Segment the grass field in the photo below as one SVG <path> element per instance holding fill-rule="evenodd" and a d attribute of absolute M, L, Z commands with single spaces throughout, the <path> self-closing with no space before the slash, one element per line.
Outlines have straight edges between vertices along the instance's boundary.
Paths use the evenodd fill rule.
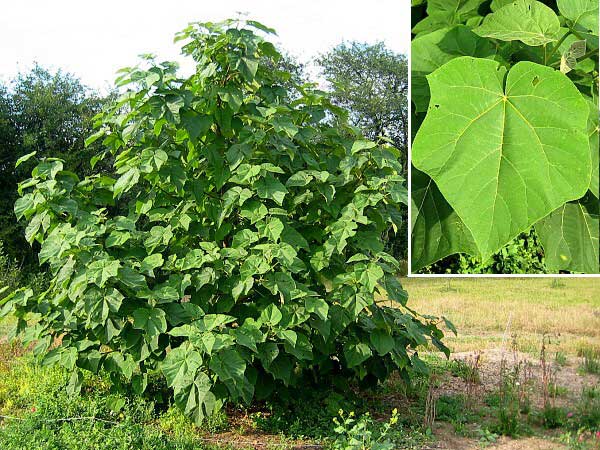
<path fill-rule="evenodd" d="M 0 321 L 0 449 L 55 449 L 92 450 L 109 448 L 128 450 L 288 449 L 318 448 L 340 450 L 364 450 L 374 448 L 432 449 L 477 449 L 489 446 L 497 450 L 548 449 L 600 449 L 600 303 L 600 283 L 593 279 L 450 279 L 403 278 L 402 283 L 410 295 L 409 306 L 420 312 L 446 316 L 458 328 L 458 336 L 447 333 L 446 342 L 454 353 L 450 362 L 436 353 L 420 352 L 432 369 L 432 376 L 416 378 L 409 384 L 395 377 L 375 391 L 348 398 L 325 392 L 304 392 L 297 400 L 231 408 L 201 427 L 194 427 L 171 405 L 111 392 L 107 377 L 86 376 L 83 396 L 74 399 L 64 392 L 69 375 L 59 369 L 37 366 L 20 346 L 10 345 L 4 337 L 11 325 L 11 319 Z M 354 446 L 349 444 L 352 434 L 360 440 L 367 431 L 380 430 L 394 408 L 400 411 L 398 423 L 389 430 L 394 447 Z M 339 408 L 356 414 L 340 433 L 335 431 L 332 420 Z M 62 420 L 90 416 L 95 420 Z M 544 376 L 543 362 L 552 369 Z M 539 358 L 544 339 L 546 354 Z"/>
<path fill-rule="evenodd" d="M 447 333 L 447 342 L 453 351 L 457 352 L 498 347 L 509 344 L 515 338 L 521 352 L 539 353 L 543 335 L 550 337 L 550 349 L 575 355 L 588 348 L 600 350 L 600 278 L 564 278 L 560 279 L 540 278 L 463 278 L 444 279 L 440 278 L 403 278 L 402 282 L 409 295 L 409 306 L 420 312 L 425 310 L 428 314 L 445 316 L 451 320 L 458 330 L 458 336 Z"/>

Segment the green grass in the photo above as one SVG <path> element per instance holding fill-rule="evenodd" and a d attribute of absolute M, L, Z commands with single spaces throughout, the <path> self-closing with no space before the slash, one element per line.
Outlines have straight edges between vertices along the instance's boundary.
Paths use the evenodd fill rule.
<path fill-rule="evenodd" d="M 31 362 L 31 356 L 27 355 L 18 359 L 0 373 L 0 415 L 12 417 L 0 419 L 0 446 L 1 450 L 32 449 L 65 449 L 90 450 L 94 449 L 191 450 L 205 450 L 211 448 L 200 441 L 187 420 L 176 410 L 169 409 L 164 413 L 157 416 L 155 405 L 147 400 L 111 393 L 108 381 L 97 377 L 87 377 L 84 386 L 84 394 L 78 397 L 70 397 L 65 390 L 67 374 L 59 368 L 41 367 Z"/>

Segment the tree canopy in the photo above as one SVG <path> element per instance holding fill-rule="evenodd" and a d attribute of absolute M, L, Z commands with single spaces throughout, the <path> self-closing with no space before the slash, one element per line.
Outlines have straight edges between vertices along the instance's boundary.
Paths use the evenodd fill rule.
<path fill-rule="evenodd" d="M 407 168 L 408 108 L 408 62 L 404 55 L 397 54 L 386 48 L 382 42 L 372 45 L 363 43 L 352 42 L 340 44 L 317 59 L 324 76 L 330 84 L 334 103 L 350 111 L 351 122 L 362 129 L 367 137 L 374 140 L 381 137 L 389 138 L 397 148 L 402 150 L 403 164 Z"/>

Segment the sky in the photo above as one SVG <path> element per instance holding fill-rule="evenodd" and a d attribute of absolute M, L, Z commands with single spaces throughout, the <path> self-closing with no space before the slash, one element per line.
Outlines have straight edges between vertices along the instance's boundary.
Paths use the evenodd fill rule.
<path fill-rule="evenodd" d="M 77 76 L 87 85 L 102 92 L 108 90 L 115 78 L 116 71 L 123 67 L 135 65 L 141 53 L 155 53 L 160 60 L 182 61 L 179 52 L 179 44 L 172 43 L 175 33 L 194 21 L 216 21 L 236 17 L 240 12 L 248 19 L 257 20 L 277 30 L 279 35 L 270 39 L 280 47 L 305 62 L 344 41 L 356 41 L 372 43 L 383 41 L 389 49 L 399 53 L 407 53 L 410 45 L 410 2 L 406 0 L 151 0 L 8 0 L 2 7 L 0 18 L 0 81 L 8 81 L 20 71 L 27 71 L 36 62 L 53 70 L 61 69 Z"/>

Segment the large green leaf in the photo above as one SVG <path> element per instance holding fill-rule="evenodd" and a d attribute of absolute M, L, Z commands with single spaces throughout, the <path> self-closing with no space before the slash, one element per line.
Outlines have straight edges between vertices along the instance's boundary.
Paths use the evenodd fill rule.
<path fill-rule="evenodd" d="M 186 415 L 192 418 L 196 425 L 201 425 L 205 417 L 210 416 L 214 413 L 218 406 L 217 400 L 215 396 L 210 390 L 212 383 L 208 375 L 202 372 L 198 372 L 196 377 L 188 384 L 175 391 L 175 398 L 176 402 Z"/>
<path fill-rule="evenodd" d="M 530 46 L 540 46 L 558 40 L 560 32 L 560 23 L 558 17 L 551 8 L 536 0 L 516 0 L 511 3 L 486 16 L 482 24 L 473 31 L 481 36 L 506 41 L 518 40 Z"/>
<path fill-rule="evenodd" d="M 564 75 L 550 68 L 527 62 L 518 62 L 510 71 L 505 81 L 506 69 L 491 60 L 462 57 L 449 62 L 428 77 L 432 95 L 429 112 L 414 140 L 412 155 L 413 164 L 431 177 L 444 197 L 470 231 L 481 256 L 485 259 L 517 235 L 566 202 L 582 197 L 589 185 L 591 166 L 587 129 L 588 109 L 585 102 L 571 81 Z"/>
<path fill-rule="evenodd" d="M 120 177 L 115 183 L 113 187 L 113 193 L 114 197 L 119 197 L 122 193 L 126 192 L 134 186 L 139 180 L 140 172 L 138 168 L 131 168 Z"/>
<path fill-rule="evenodd" d="M 202 365 L 202 358 L 199 352 L 193 349 L 189 342 L 185 343 L 169 352 L 164 360 L 161 364 L 161 370 L 164 375 L 168 385 L 176 390 L 181 389 L 190 384 L 195 379 L 197 370 Z"/>
<path fill-rule="evenodd" d="M 120 292 L 113 288 L 106 292 L 102 292 L 98 290 L 93 290 L 85 295 L 85 300 L 84 307 L 92 322 L 96 324 L 104 324 L 110 313 L 111 312 L 117 312 L 120 308 L 124 297 Z"/>
<path fill-rule="evenodd" d="M 278 307 L 274 304 L 269 304 L 266 308 L 262 310 L 260 317 L 260 321 L 269 325 L 274 326 L 280 322 L 282 318 L 282 314 Z"/>
<path fill-rule="evenodd" d="M 471 234 L 462 221 L 441 194 L 432 179 L 422 172 L 414 168 L 411 172 L 411 184 L 412 204 L 411 217 L 414 221 L 411 230 L 411 270 L 414 272 L 446 256 L 457 253 L 477 254 L 477 250 Z"/>
<path fill-rule="evenodd" d="M 281 205 L 288 191 L 282 183 L 272 176 L 268 176 L 261 179 L 256 183 L 255 187 L 258 194 L 260 198 L 270 199 Z"/>
<path fill-rule="evenodd" d="M 583 201 L 571 202 L 565 204 L 537 223 L 535 227 L 545 252 L 545 259 L 547 267 L 553 271 L 567 270 L 571 272 L 592 273 L 599 273 L 599 227 L 598 200 L 589 194 Z"/>
<path fill-rule="evenodd" d="M 362 363 L 368 359 L 372 354 L 370 347 L 365 343 L 350 343 L 345 346 L 344 350 L 344 354 L 348 367 L 353 367 Z"/>
<path fill-rule="evenodd" d="M 370 340 L 373 347 L 380 355 L 384 355 L 388 353 L 393 350 L 395 346 L 395 342 L 393 336 L 388 332 L 384 330 L 380 329 L 375 329 L 370 335 Z"/>
<path fill-rule="evenodd" d="M 321 320 L 327 320 L 329 309 L 329 305 L 323 299 L 315 297 L 307 297 L 305 301 L 305 307 L 307 312 L 316 314 Z"/>
<path fill-rule="evenodd" d="M 598 0 L 557 0 L 557 4 L 560 12 L 563 16 L 572 21 L 574 29 L 578 25 L 584 28 L 586 32 L 598 35 L 599 31 L 599 20 L 598 16 L 599 12 L 599 4 Z"/>
<path fill-rule="evenodd" d="M 312 345 L 306 335 L 302 333 L 297 333 L 295 341 L 293 344 L 286 340 L 284 343 L 284 348 L 287 353 L 291 354 L 297 358 L 297 359 L 312 360 L 313 356 L 312 349 Z"/>
<path fill-rule="evenodd" d="M 94 283 L 101 287 L 103 287 L 109 279 L 117 276 L 121 264 L 116 260 L 103 259 L 94 261 L 88 266 L 87 273 L 87 280 Z"/>
<path fill-rule="evenodd" d="M 133 313 L 133 326 L 138 329 L 143 330 L 151 337 L 155 337 L 161 333 L 165 333 L 167 329 L 166 316 L 163 310 L 156 308 L 138 308 Z"/>
<path fill-rule="evenodd" d="M 258 60 L 243 57 L 238 60 L 237 68 L 240 72 L 247 82 L 252 83 L 256 74 L 258 67 Z"/>
<path fill-rule="evenodd" d="M 212 356 L 210 362 L 210 369 L 216 373 L 220 380 L 224 381 L 229 380 L 239 380 L 243 378 L 246 367 L 246 363 L 235 349 L 224 349 L 213 355 Z"/>
<path fill-rule="evenodd" d="M 462 56 L 470 56 L 484 58 L 493 58 L 496 53 L 496 48 L 490 41 L 479 36 L 463 25 L 450 28 L 446 28 L 415 38 L 411 44 L 411 100 L 415 105 L 417 113 L 426 111 L 429 103 L 429 87 L 425 76 L 434 71 L 452 59 Z"/>

